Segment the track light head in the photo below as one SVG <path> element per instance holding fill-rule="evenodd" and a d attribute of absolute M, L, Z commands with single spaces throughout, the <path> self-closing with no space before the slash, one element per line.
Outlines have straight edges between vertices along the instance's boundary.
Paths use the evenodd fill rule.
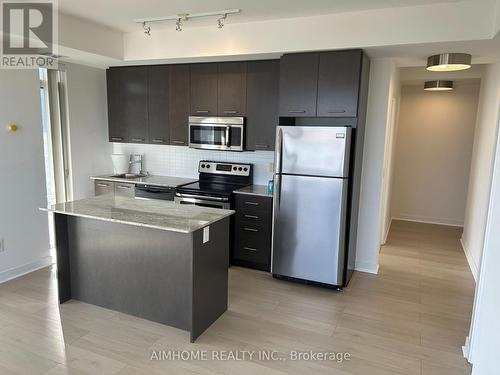
<path fill-rule="evenodd" d="M 144 35 L 145 33 L 147 36 L 151 36 L 151 27 L 146 24 L 146 22 L 143 22 Z"/>
<path fill-rule="evenodd" d="M 224 27 L 224 23 L 227 17 L 227 13 L 224 14 L 220 17 L 217 19 L 217 26 L 220 30 L 221 29 Z"/>

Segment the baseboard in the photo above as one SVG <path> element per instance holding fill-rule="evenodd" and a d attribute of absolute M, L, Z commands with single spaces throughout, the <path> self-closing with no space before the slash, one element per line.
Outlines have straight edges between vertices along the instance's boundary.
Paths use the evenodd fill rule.
<path fill-rule="evenodd" d="M 381 244 L 382 245 L 386 244 L 387 240 L 390 230 L 392 224 L 393 218 L 391 217 L 384 236 L 383 241 Z"/>
<path fill-rule="evenodd" d="M 478 267 L 473 257 L 466 247 L 463 241 L 463 238 L 460 238 L 460 243 L 462 247 L 463 251 L 465 255 L 472 274 L 475 281 L 477 284 L 478 279 L 479 271 Z"/>
<path fill-rule="evenodd" d="M 0 284 L 16 278 L 32 272 L 42 268 L 45 268 L 53 263 L 51 255 L 40 258 L 41 259 L 16 267 L 0 272 Z"/>
<path fill-rule="evenodd" d="M 374 265 L 374 264 L 362 262 L 356 262 L 354 270 L 360 272 L 368 273 L 373 274 L 378 274 L 379 266 L 379 264 Z"/>
<path fill-rule="evenodd" d="M 399 215 L 393 215 L 392 220 L 397 220 L 415 222 L 429 224 L 433 224 L 449 226 L 458 227 L 463 227 L 463 222 L 455 221 L 447 219 L 435 218 L 422 217 L 407 215 L 397 214 Z"/>

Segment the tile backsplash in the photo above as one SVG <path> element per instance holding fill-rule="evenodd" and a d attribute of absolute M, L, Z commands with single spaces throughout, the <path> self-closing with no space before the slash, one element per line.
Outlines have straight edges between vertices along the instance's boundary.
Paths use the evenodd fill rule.
<path fill-rule="evenodd" d="M 272 165 L 274 161 L 274 152 L 267 151 L 241 152 L 214 151 L 194 149 L 183 146 L 137 144 L 113 143 L 113 154 L 130 154 L 135 153 L 144 155 L 144 169 L 151 174 L 169 176 L 194 178 L 198 178 L 198 164 L 200 160 L 208 160 L 228 162 L 252 163 L 254 166 L 254 183 L 264 185 L 272 178 Z"/>

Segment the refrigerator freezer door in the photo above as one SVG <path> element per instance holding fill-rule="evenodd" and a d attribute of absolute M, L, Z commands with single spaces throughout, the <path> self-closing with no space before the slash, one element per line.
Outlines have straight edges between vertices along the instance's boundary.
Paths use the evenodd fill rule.
<path fill-rule="evenodd" d="M 348 180 L 344 179 L 286 175 L 275 175 L 275 193 L 273 231 L 273 246 L 272 273 L 306 280 L 341 286 L 343 281 L 344 263 L 344 240 L 346 208 L 346 196 Z"/>
<path fill-rule="evenodd" d="M 319 176 L 340 177 L 348 177 L 350 143 L 351 133 L 351 129 L 346 127 L 316 127 L 284 126 L 278 128 L 277 133 L 276 158 L 276 173 Z"/>

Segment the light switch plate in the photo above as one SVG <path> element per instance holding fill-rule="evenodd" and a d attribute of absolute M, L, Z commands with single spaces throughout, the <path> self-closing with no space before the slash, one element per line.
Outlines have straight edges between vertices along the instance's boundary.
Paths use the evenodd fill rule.
<path fill-rule="evenodd" d="M 209 226 L 203 228 L 203 243 L 207 243 L 209 240 Z"/>

